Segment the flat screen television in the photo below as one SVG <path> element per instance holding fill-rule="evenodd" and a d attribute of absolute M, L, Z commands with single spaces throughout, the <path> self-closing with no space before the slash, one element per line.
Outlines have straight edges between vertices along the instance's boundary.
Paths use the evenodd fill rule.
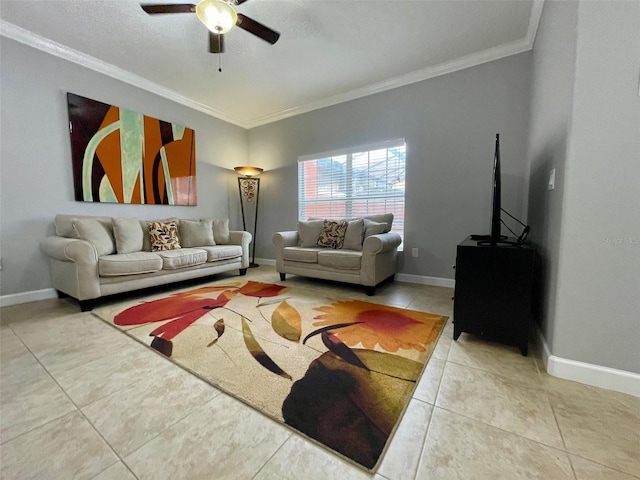
<path fill-rule="evenodd" d="M 530 228 L 501 208 L 501 178 L 500 155 L 500 136 L 497 132 L 495 143 L 495 149 L 493 167 L 493 183 L 492 196 L 491 225 L 490 234 L 486 235 L 471 235 L 471 240 L 477 240 L 479 245 L 489 245 L 504 244 L 519 245 L 523 243 L 528 233 Z M 501 236 L 501 226 L 502 224 L 501 213 L 504 212 L 526 228 L 515 241 L 508 240 L 506 236 Z"/>
<path fill-rule="evenodd" d="M 491 229 L 490 238 L 491 242 L 495 243 L 501 239 L 501 183 L 500 160 L 500 155 L 499 134 L 496 134 L 495 150 L 493 168 L 493 192 L 492 199 L 491 222 Z"/>

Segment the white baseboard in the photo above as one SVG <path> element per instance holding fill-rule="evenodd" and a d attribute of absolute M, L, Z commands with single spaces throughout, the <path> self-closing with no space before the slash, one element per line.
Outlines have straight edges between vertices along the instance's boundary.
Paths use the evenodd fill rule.
<path fill-rule="evenodd" d="M 455 287 L 455 280 L 451 279 L 436 277 L 414 275 L 408 274 L 398 273 L 395 277 L 397 281 L 426 285 L 453 288 Z"/>
<path fill-rule="evenodd" d="M 257 258 L 255 258 L 255 263 L 257 263 L 259 265 L 266 265 L 275 266 L 276 262 L 275 259 Z"/>
<path fill-rule="evenodd" d="M 585 384 L 640 397 L 640 374 L 563 358 L 552 354 L 540 330 L 536 325 L 536 333 L 537 339 L 547 373 L 553 376 Z"/>
<path fill-rule="evenodd" d="M 3 307 L 48 299 L 57 298 L 57 292 L 52 288 L 19 293 L 0 296 L 0 307 Z"/>

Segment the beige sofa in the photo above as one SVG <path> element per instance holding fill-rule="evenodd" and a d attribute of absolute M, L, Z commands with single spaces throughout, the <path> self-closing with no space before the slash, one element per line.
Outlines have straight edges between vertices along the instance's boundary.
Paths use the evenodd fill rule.
<path fill-rule="evenodd" d="M 401 242 L 400 234 L 390 231 L 393 220 L 393 213 L 382 215 L 372 215 L 350 220 L 342 248 L 329 248 L 317 245 L 324 223 L 323 219 L 311 219 L 305 222 L 298 222 L 298 230 L 274 233 L 272 240 L 276 248 L 276 268 L 283 282 L 286 278 L 286 273 L 291 274 L 363 285 L 368 295 L 374 295 L 377 284 L 395 275 L 397 268 L 397 249 Z"/>
<path fill-rule="evenodd" d="M 183 248 L 164 251 L 151 251 L 151 242 L 148 232 L 148 221 L 127 218 L 93 217 L 74 215 L 56 215 L 55 222 L 56 235 L 42 240 L 41 248 L 48 255 L 52 285 L 58 292 L 59 296 L 69 296 L 78 300 L 83 311 L 92 310 L 94 300 L 104 296 L 206 276 L 237 269 L 244 276 L 249 265 L 249 244 L 252 236 L 246 231 L 228 231 L 228 221 L 208 219 L 204 221 L 172 219 L 178 227 L 177 232 Z"/>

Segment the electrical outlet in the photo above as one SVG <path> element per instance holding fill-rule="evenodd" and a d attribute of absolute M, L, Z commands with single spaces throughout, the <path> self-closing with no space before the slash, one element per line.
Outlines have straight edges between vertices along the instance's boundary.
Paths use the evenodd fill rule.
<path fill-rule="evenodd" d="M 414 258 L 418 258 L 419 254 L 419 249 L 417 248 L 412 248 L 412 257 Z"/>

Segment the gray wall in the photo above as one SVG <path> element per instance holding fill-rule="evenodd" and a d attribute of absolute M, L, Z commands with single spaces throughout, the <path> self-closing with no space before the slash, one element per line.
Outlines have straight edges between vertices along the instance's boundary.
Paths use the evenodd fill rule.
<path fill-rule="evenodd" d="M 531 156 L 530 216 L 534 230 L 548 229 L 547 234 L 537 237 L 548 268 L 546 316 L 542 331 L 553 354 L 559 357 L 632 372 L 640 373 L 639 339 L 640 283 L 640 101 L 638 91 L 640 48 L 640 2 L 546 2 L 534 50 L 532 125 L 529 151 Z M 560 172 L 560 187 L 552 192 L 543 192 L 543 184 L 551 166 Z M 562 97 L 548 89 L 563 91 Z"/>
<path fill-rule="evenodd" d="M 565 173 L 573 96 L 573 87 L 576 52 L 576 33 L 578 6 L 577 2 L 565 2 L 549 1 L 544 5 L 532 55 L 531 108 L 528 155 L 530 165 L 528 211 L 528 221 L 532 228 L 529 240 L 536 246 L 541 258 L 540 296 L 537 315 L 542 333 L 551 348 L 554 340 L 556 293 L 560 247 L 561 220 L 563 205 Z M 555 168 L 555 190 L 547 190 L 549 176 L 551 168 Z"/>
<path fill-rule="evenodd" d="M 640 60 L 640 1 L 621 2 L 580 2 L 578 12 L 578 29 L 572 124 L 565 187 L 556 311 L 556 316 L 562 322 L 556 322 L 553 351 L 557 356 L 633 372 L 640 373 L 640 350 L 637 343 L 640 338 L 640 271 L 640 98 L 638 91 Z"/>
<path fill-rule="evenodd" d="M 401 255 L 400 273 L 452 279 L 456 244 L 472 233 L 489 233 L 492 175 L 495 133 L 501 133 L 503 181 L 503 207 L 522 219 L 526 210 L 527 174 L 526 149 L 529 109 L 530 54 L 524 53 L 447 75 L 301 115 L 252 129 L 249 133 L 249 154 L 252 164 L 266 169 L 262 181 L 256 257 L 275 258 L 270 236 L 276 231 L 295 229 L 297 220 L 297 158 L 303 155 L 404 137 L 407 144 L 405 234 L 405 252 L 419 247 L 420 258 Z"/>
<path fill-rule="evenodd" d="M 53 231 L 52 221 L 56 213 L 73 213 L 91 215 L 131 216 L 141 218 L 162 218 L 170 215 L 188 218 L 212 217 L 225 218 L 231 214 L 232 227 L 239 227 L 235 173 L 228 168 L 247 162 L 247 131 L 111 78 L 0 36 L 1 146 L 0 241 L 3 269 L 0 273 L 0 293 L 4 295 L 50 288 L 47 258 L 39 250 L 39 240 Z M 143 113 L 147 115 L 187 126 L 196 130 L 196 139 L 198 207 L 188 207 L 86 203 L 74 201 L 66 95 L 67 91 Z"/>

